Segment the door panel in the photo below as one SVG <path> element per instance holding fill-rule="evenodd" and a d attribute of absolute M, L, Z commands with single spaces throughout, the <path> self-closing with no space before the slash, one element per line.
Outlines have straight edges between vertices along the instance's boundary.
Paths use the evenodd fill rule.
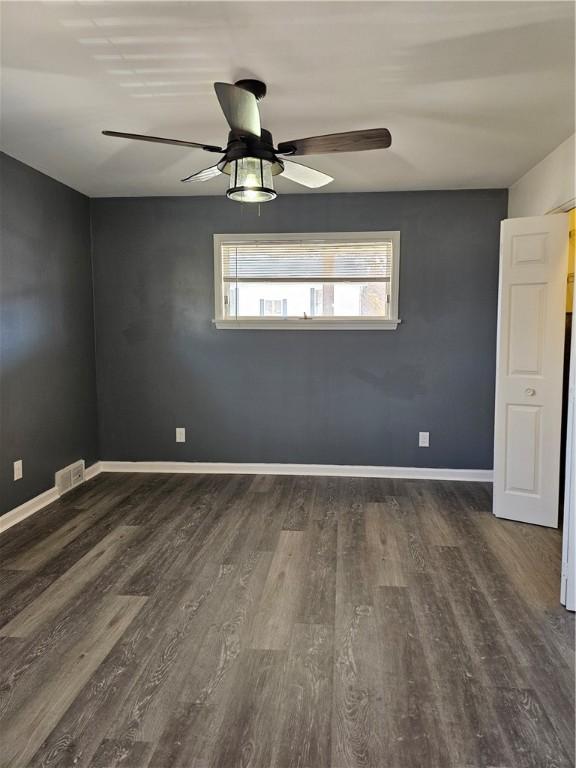
<path fill-rule="evenodd" d="M 548 233 L 544 232 L 536 232 L 532 233 L 512 235 L 511 242 L 512 265 L 531 264 L 542 264 L 546 262 L 547 253 Z"/>
<path fill-rule="evenodd" d="M 541 438 L 540 429 L 540 408 L 536 407 L 516 405 L 509 405 L 506 432 L 507 441 L 505 474 L 506 478 L 506 490 L 512 492 L 534 494 L 538 494 L 538 477 L 540 442 Z"/>
<path fill-rule="evenodd" d="M 495 428 L 494 473 L 494 512 L 497 516 L 556 528 L 558 517 L 563 351 L 565 324 L 565 303 L 567 263 L 568 224 L 566 214 L 533 218 L 511 219 L 502 222 L 501 235 L 499 307 Z"/>
<path fill-rule="evenodd" d="M 518 376 L 542 376 L 542 357 L 545 313 L 546 309 L 546 285 L 540 284 L 521 285 L 513 284 L 510 287 L 510 316 L 508 350 L 508 367 L 509 375 Z"/>

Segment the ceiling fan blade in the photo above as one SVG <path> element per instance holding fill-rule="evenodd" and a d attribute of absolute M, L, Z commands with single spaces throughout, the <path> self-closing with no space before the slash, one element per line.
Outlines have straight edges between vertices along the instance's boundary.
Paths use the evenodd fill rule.
<path fill-rule="evenodd" d="M 260 137 L 261 133 L 260 117 L 256 98 L 252 93 L 238 86 L 226 83 L 216 82 L 214 88 L 222 110 L 231 129 L 238 134 Z"/>
<path fill-rule="evenodd" d="M 223 152 L 222 148 L 216 146 L 182 140 L 137 134 L 105 130 L 101 132 L 107 136 L 117 137 L 157 143 L 169 144 L 173 145 L 196 148 L 200 148 L 210 152 Z"/>
<path fill-rule="evenodd" d="M 193 174 L 188 177 L 181 179 L 182 182 L 197 182 L 195 181 L 203 182 L 211 179 L 221 174 L 220 168 L 216 165 L 202 170 Z"/>
<path fill-rule="evenodd" d="M 363 130 L 312 137 L 282 142 L 278 146 L 278 154 L 297 155 L 318 154 L 361 151 L 388 148 L 391 144 L 391 134 L 386 128 Z"/>
<path fill-rule="evenodd" d="M 287 160 L 283 160 L 284 170 L 281 175 L 295 182 L 310 188 L 318 188 L 326 185 L 334 180 L 331 176 L 312 168 Z"/>

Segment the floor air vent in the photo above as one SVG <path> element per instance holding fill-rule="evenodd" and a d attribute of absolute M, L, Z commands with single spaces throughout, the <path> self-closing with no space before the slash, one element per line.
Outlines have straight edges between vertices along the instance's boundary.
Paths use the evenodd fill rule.
<path fill-rule="evenodd" d="M 62 495 L 84 481 L 85 469 L 85 463 L 83 459 L 62 469 L 55 473 L 55 486 L 59 494 Z"/>

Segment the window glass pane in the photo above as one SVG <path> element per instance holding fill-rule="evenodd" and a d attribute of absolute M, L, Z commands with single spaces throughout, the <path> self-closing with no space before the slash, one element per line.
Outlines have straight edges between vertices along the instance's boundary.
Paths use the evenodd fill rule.
<path fill-rule="evenodd" d="M 389 317 L 388 282 L 333 282 L 315 283 L 301 281 L 296 283 L 284 282 L 240 282 L 232 286 L 232 290 L 228 291 L 229 300 L 225 302 L 225 317 L 304 317 L 328 317 L 332 316 L 351 317 L 380 317 L 385 319 Z"/>

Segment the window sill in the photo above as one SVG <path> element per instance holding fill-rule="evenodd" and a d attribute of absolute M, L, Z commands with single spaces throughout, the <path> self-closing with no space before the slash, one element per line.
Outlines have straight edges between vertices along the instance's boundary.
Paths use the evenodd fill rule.
<path fill-rule="evenodd" d="M 237 319 L 217 319 L 213 321 L 217 329 L 234 330 L 396 330 L 401 319 L 389 320 L 353 318 L 337 318 L 333 319 L 319 318 L 293 318 L 281 319 L 239 318 Z"/>

